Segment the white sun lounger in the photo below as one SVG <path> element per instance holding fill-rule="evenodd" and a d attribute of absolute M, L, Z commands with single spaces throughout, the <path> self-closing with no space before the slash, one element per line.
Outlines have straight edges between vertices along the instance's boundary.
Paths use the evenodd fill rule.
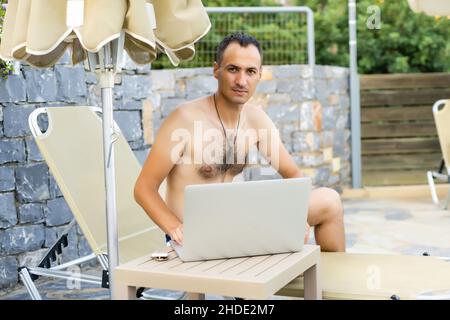
<path fill-rule="evenodd" d="M 29 116 L 29 124 L 38 147 L 56 181 L 78 224 L 93 251 L 92 255 L 51 268 L 51 263 L 67 244 L 67 233 L 75 224 L 75 220 L 70 224 L 37 266 L 23 266 L 19 275 L 34 299 L 41 299 L 33 283 L 37 276 L 47 276 L 70 279 L 74 276 L 64 268 L 98 257 L 102 266 L 107 272 L 107 248 L 105 194 L 103 160 L 102 122 L 99 114 L 102 109 L 91 107 L 50 107 L 37 109 Z M 164 234 L 149 218 L 139 205 L 134 200 L 133 192 L 135 181 L 142 168 L 117 126 L 118 138 L 115 143 L 117 206 L 120 264 L 152 252 L 164 245 Z M 78 275 L 76 279 L 90 283 L 102 283 L 107 288 L 107 273 L 102 278 Z M 37 119 L 40 114 L 46 114 L 48 118 L 48 129 L 43 133 L 39 127 Z"/>

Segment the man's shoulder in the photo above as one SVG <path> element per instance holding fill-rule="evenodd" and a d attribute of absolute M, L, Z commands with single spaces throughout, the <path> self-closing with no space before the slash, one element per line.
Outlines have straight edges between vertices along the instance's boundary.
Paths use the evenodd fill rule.
<path fill-rule="evenodd" d="M 264 109 L 256 105 L 250 104 L 245 106 L 246 117 L 253 128 L 254 127 L 259 128 L 263 128 L 267 126 L 268 122 L 272 122 L 271 121 Z"/>
<path fill-rule="evenodd" d="M 174 110 L 168 115 L 176 120 L 185 121 L 189 121 L 196 118 L 198 114 L 202 112 L 203 109 L 206 102 L 206 98 L 202 97 L 197 99 L 185 101 L 176 106 Z"/>
<path fill-rule="evenodd" d="M 183 102 L 175 107 L 168 115 L 163 121 L 179 127 L 184 127 L 188 125 L 191 121 L 193 113 L 192 106 L 190 106 L 189 102 Z"/>

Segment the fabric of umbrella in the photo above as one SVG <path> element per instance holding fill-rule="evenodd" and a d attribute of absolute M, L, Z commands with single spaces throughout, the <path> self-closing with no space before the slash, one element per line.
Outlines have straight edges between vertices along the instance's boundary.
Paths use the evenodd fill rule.
<path fill-rule="evenodd" d="M 211 26 L 209 18 L 200 0 L 9 0 L 3 26 L 3 33 L 0 45 L 0 57 L 5 60 L 21 60 L 37 67 L 49 67 L 56 63 L 66 50 L 70 47 L 73 64 L 84 61 L 87 69 L 97 74 L 102 95 L 103 145 L 105 176 L 109 281 L 112 298 L 114 294 L 113 273 L 118 263 L 118 246 L 114 158 L 114 142 L 116 138 L 113 117 L 112 90 L 114 86 L 114 74 L 120 71 L 124 48 L 132 60 L 138 64 L 150 63 L 157 57 L 157 48 L 166 54 L 175 66 L 181 61 L 192 59 L 195 53 L 194 43 L 207 34 Z"/>
<path fill-rule="evenodd" d="M 5 60 L 15 59 L 23 60 L 36 67 L 49 67 L 56 63 L 68 47 L 72 48 L 72 62 L 75 64 L 86 59 L 86 52 L 96 53 L 107 43 L 119 37 L 123 29 L 125 35 L 124 48 L 135 63 L 140 64 L 151 63 L 156 57 L 156 47 L 166 53 L 175 66 L 181 61 L 192 59 L 195 53 L 193 44 L 209 31 L 210 22 L 200 0 L 169 1 L 165 0 L 65 0 L 9 0 L 7 13 L 6 13 L 0 50 L 0 57 Z"/>
<path fill-rule="evenodd" d="M 450 0 L 408 0 L 408 4 L 413 11 L 417 13 L 424 13 L 428 15 L 435 16 L 450 16 Z"/>

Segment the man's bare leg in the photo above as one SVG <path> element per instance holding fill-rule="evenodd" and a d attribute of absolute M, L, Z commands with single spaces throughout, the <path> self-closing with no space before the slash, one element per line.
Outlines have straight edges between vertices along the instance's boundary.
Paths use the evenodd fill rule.
<path fill-rule="evenodd" d="M 319 188 L 312 191 L 309 199 L 308 224 L 314 227 L 315 239 L 317 244 L 321 246 L 321 251 L 338 251 L 342 252 L 345 251 L 345 237 L 343 217 L 343 208 L 339 194 L 334 190 L 330 188 Z"/>

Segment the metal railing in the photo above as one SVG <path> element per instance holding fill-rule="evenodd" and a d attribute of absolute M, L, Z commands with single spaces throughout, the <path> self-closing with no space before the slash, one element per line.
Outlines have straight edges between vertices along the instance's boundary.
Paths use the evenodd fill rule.
<path fill-rule="evenodd" d="M 216 48 L 223 37 L 233 32 L 241 31 L 253 35 L 261 44 L 264 56 L 263 63 L 267 65 L 294 64 L 315 64 L 314 21 L 313 12 L 309 7 L 300 6 L 296 7 L 206 7 L 212 24 L 211 31 L 196 44 L 196 54 L 194 60 L 179 64 L 182 68 L 211 66 L 215 59 Z M 152 65 L 152 69 L 167 68 L 173 68 L 162 54 Z"/>

